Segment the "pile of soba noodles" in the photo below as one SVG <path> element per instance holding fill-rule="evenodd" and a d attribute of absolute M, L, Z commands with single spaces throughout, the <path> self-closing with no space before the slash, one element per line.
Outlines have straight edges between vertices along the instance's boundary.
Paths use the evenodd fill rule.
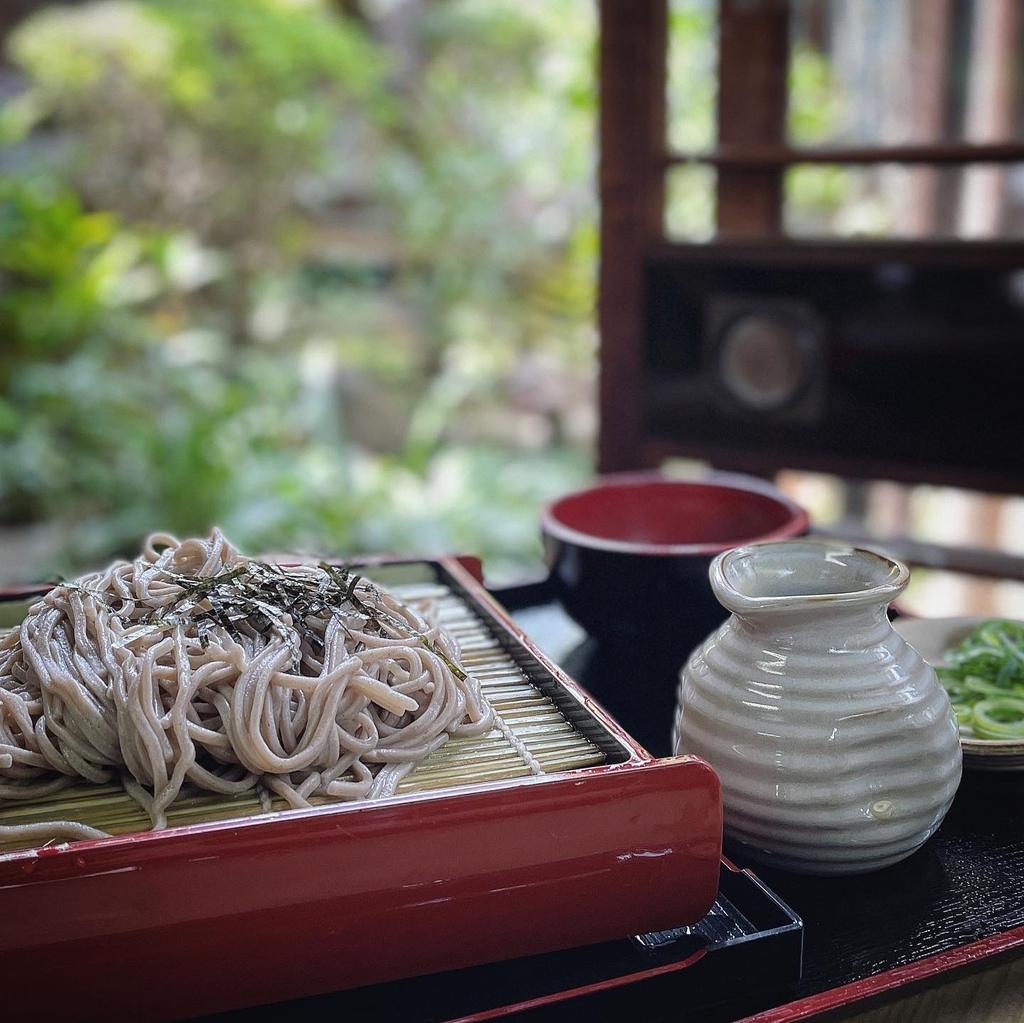
<path fill-rule="evenodd" d="M 209 537 L 180 540 L 165 534 L 150 535 L 138 558 L 53 588 L 30 608 L 23 622 L 0 643 L 0 800 L 33 799 L 58 791 L 82 779 L 99 784 L 119 780 L 149 814 L 154 830 L 166 826 L 166 809 L 182 791 L 206 790 L 227 795 L 255 790 L 267 806 L 273 793 L 297 808 L 316 796 L 349 801 L 391 794 L 402 777 L 455 733 L 479 734 L 488 730 L 494 717 L 475 680 L 458 666 L 459 649 L 452 636 L 378 587 L 347 570 L 326 564 L 282 567 L 240 555 L 216 529 Z M 46 827 L 70 837 L 103 834 L 69 820 Z"/>

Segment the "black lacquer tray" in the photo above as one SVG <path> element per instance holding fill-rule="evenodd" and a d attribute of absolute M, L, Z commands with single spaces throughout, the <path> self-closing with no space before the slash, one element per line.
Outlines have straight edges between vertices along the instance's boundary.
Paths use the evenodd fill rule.
<path fill-rule="evenodd" d="M 219 1015 L 208 1019 L 224 1023 L 278 1019 L 286 1012 L 305 1018 L 369 1018 L 406 1023 L 472 1023 L 501 1017 L 539 1022 L 628 1019 L 657 1023 L 781 1023 L 844 1018 L 858 1006 L 1024 952 L 1024 773 L 967 772 L 942 827 L 920 852 L 885 870 L 852 878 L 810 878 L 749 864 L 726 843 L 718 902 L 703 921 L 677 932 L 640 936 Z M 627 732 L 655 756 L 669 755 L 679 664 L 656 647 L 621 650 L 602 645 L 573 624 L 542 583 L 495 592 L 514 623 L 622 724 Z M 387 955 L 387 934 L 367 935 Z M 444 934 L 424 934 L 424 941 L 445 942 Z"/>
<path fill-rule="evenodd" d="M 725 844 L 725 853 L 737 864 L 748 867 L 804 921 L 803 976 L 791 984 L 772 1019 L 807 1019 L 807 1002 L 819 1005 L 823 1011 L 923 977 L 934 977 L 998 954 L 1024 952 L 1024 772 L 965 771 L 954 804 L 939 830 L 921 850 L 899 864 L 871 874 L 841 878 L 810 878 L 744 862 L 742 855 Z M 513 618 L 647 749 L 658 757 L 671 754 L 671 729 L 679 667 L 678 656 L 657 650 L 617 649 L 584 635 L 550 596 L 543 582 L 498 594 Z M 786 1015 L 781 1005 L 801 1001 L 800 1014 Z"/>

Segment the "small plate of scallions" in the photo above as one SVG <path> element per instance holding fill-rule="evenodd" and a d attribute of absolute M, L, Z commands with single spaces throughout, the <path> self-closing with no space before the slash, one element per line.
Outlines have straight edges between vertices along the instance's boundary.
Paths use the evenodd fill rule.
<path fill-rule="evenodd" d="M 897 617 L 892 625 L 934 668 L 948 694 L 959 723 L 965 766 L 993 770 L 1024 770 L 1024 621 L 990 616 L 984 617 L 929 618 Z"/>

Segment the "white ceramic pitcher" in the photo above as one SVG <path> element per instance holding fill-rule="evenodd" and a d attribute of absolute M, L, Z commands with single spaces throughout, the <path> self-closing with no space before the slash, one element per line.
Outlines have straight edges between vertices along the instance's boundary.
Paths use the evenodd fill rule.
<path fill-rule="evenodd" d="M 676 753 L 697 753 L 712 763 L 722 782 L 726 839 L 756 861 L 807 874 L 854 874 L 882 868 L 911 855 L 936 831 L 951 804 L 961 777 L 962 758 L 958 727 L 948 698 L 931 667 L 890 627 L 888 605 L 908 586 L 909 568 L 879 553 L 826 541 L 804 539 L 740 547 L 717 556 L 708 572 L 715 595 L 732 616 L 693 653 L 681 672 L 673 739 Z"/>

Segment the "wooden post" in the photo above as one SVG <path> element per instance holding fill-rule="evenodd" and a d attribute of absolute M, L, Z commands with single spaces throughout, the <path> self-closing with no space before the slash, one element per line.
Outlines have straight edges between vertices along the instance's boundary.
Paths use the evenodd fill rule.
<path fill-rule="evenodd" d="M 663 238 L 664 173 L 667 66 L 667 0 L 601 0 L 599 69 L 600 111 L 599 139 L 600 249 L 598 324 L 600 339 L 600 426 L 598 468 L 603 472 L 637 468 L 640 459 L 643 413 L 644 312 L 643 307 L 645 257 L 652 244 Z"/>
<path fill-rule="evenodd" d="M 756 145 L 779 146 L 785 142 L 789 40 L 789 3 L 779 0 L 721 0 L 720 15 L 718 134 L 720 147 L 724 152 L 734 145 L 749 148 Z M 783 172 L 780 167 L 720 167 L 718 176 L 717 201 L 717 226 L 719 239 L 779 238 L 782 232 Z"/>

